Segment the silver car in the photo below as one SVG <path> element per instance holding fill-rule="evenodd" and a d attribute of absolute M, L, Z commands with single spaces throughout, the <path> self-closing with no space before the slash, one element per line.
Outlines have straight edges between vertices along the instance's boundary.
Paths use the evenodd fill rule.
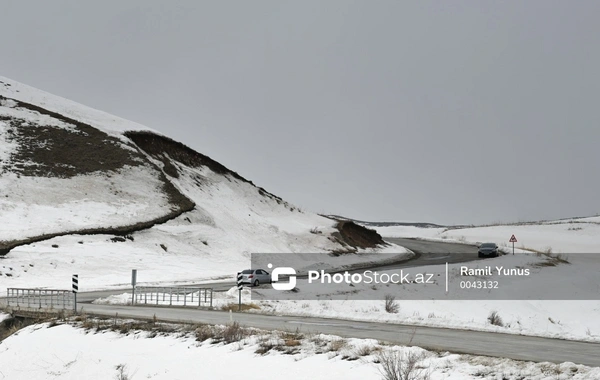
<path fill-rule="evenodd" d="M 271 283 L 271 275 L 266 271 L 262 269 L 249 269 L 238 272 L 238 276 L 241 272 L 242 278 L 242 283 L 246 284 L 250 284 L 254 286 L 258 286 L 262 283 Z"/>

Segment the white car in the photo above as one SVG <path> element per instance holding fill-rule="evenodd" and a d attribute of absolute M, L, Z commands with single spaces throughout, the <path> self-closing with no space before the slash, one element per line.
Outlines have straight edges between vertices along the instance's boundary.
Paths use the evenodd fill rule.
<path fill-rule="evenodd" d="M 248 269 L 238 273 L 238 277 L 241 273 L 242 277 L 242 284 L 250 284 L 254 286 L 258 286 L 262 283 L 271 283 L 271 275 L 266 271 L 262 269 Z"/>

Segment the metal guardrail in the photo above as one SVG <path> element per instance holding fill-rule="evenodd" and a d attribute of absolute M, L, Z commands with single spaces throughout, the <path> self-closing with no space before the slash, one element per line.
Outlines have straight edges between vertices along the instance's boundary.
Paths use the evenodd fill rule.
<path fill-rule="evenodd" d="M 31 288 L 8 288 L 7 293 L 6 302 L 7 306 L 12 307 L 34 309 L 49 309 L 53 310 L 70 309 L 74 309 L 75 301 L 75 294 L 70 290 L 33 289 Z"/>
<path fill-rule="evenodd" d="M 212 307 L 213 303 L 213 288 L 175 287 L 135 287 L 134 304 L 154 305 L 173 306 L 202 307 Z"/>

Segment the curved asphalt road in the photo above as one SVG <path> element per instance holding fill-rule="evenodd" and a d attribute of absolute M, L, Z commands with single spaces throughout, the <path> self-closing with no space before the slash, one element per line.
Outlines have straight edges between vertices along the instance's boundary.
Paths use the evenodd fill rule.
<path fill-rule="evenodd" d="M 85 304 L 81 305 L 86 313 L 114 317 L 117 312 L 120 318 L 139 318 L 152 319 L 155 314 L 157 319 L 170 322 L 206 323 L 211 324 L 227 324 L 232 319 L 246 326 L 270 330 L 297 330 L 307 333 L 322 333 L 350 337 L 375 339 L 401 345 L 411 345 L 436 350 L 540 362 L 548 361 L 557 363 L 570 362 L 591 366 L 600 366 L 600 344 L 544 338 L 496 333 L 426 327 L 409 326 L 389 323 L 367 322 L 309 317 L 295 317 L 240 313 L 177 308 L 117 306 Z"/>
<path fill-rule="evenodd" d="M 429 241 L 407 238 L 385 238 L 385 240 L 404 247 L 413 251 L 416 255 L 409 259 L 397 263 L 361 269 L 361 270 L 368 269 L 379 271 L 410 267 L 417 267 L 429 265 L 439 265 L 447 263 L 457 263 L 470 261 L 478 259 L 477 252 L 477 247 L 465 244 Z M 96 299 L 131 291 L 131 288 L 123 288 L 120 289 L 85 292 L 78 293 L 78 301 L 83 302 L 90 302 Z M 187 285 L 191 287 L 196 286 L 213 288 L 214 291 L 226 291 L 237 284 L 233 281 L 223 282 L 205 283 L 197 285 Z"/>
<path fill-rule="evenodd" d="M 414 252 L 416 256 L 408 260 L 401 262 L 372 269 L 382 270 L 383 269 L 391 269 L 432 265 L 441 265 L 447 262 L 451 264 L 478 260 L 478 248 L 473 245 L 464 244 L 422 240 L 409 238 L 385 238 L 386 241 L 402 246 Z"/>

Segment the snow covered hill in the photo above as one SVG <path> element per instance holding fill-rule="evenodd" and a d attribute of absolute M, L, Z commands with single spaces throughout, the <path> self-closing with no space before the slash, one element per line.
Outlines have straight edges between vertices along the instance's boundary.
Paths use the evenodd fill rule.
<path fill-rule="evenodd" d="M 300 209 L 259 187 L 213 160 L 153 130 L 1 77 L 0 78 L 0 233 L 0 286 L 59 286 L 55 279 L 58 274 L 67 278 L 67 273 L 78 273 L 84 278 L 82 287 L 108 287 L 126 282 L 132 265 L 141 270 L 141 280 L 150 283 L 166 281 L 171 282 L 218 278 L 248 266 L 250 252 L 352 252 L 385 249 L 379 235 L 350 223 L 341 223 Z"/>

